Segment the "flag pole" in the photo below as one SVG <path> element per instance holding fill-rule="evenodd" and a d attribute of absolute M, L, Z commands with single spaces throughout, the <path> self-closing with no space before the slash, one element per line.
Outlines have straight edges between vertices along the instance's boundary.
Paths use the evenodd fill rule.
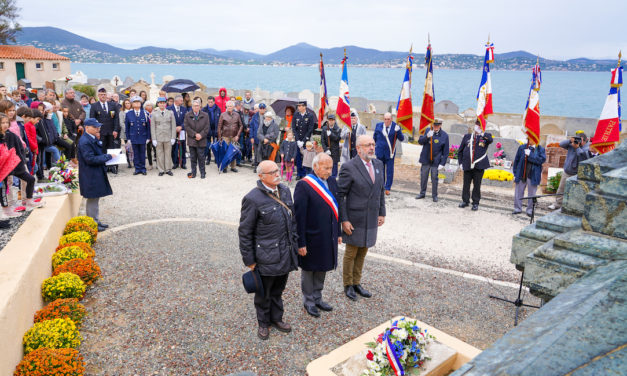
<path fill-rule="evenodd" d="M 430 141 L 430 162 L 434 161 L 433 160 L 433 139 L 431 136 Z M 430 34 L 428 31 L 428 44 L 430 47 Z M 434 121 L 432 121 L 430 124 L 430 129 L 433 130 L 433 127 Z M 427 82 L 425 79 L 425 92 L 427 87 Z M 435 110 L 433 114 L 434 115 L 434 119 L 433 120 L 435 120 Z M 426 63 L 428 64 L 427 69 L 430 64 L 430 62 Z M 430 59 L 432 59 L 432 53 L 430 56 Z"/>

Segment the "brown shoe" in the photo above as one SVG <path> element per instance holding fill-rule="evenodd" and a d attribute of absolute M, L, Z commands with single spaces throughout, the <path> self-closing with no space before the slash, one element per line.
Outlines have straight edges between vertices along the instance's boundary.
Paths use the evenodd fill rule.
<path fill-rule="evenodd" d="M 281 321 L 282 322 L 275 322 L 271 323 L 271 325 L 281 332 L 287 333 L 291 332 L 292 329 L 290 325 L 286 323 Z"/>
<path fill-rule="evenodd" d="M 267 340 L 269 337 L 269 328 L 267 327 L 263 327 L 259 326 L 257 336 L 262 340 Z"/>
<path fill-rule="evenodd" d="M 388 195 L 390 195 L 390 190 L 385 190 L 385 194 Z"/>

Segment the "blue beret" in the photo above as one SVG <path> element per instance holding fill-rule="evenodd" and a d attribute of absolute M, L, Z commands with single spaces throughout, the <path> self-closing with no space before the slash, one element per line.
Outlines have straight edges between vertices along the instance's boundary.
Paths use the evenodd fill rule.
<path fill-rule="evenodd" d="M 259 106 L 260 109 L 266 108 L 266 104 L 264 103 L 260 103 Z"/>
<path fill-rule="evenodd" d="M 85 118 L 84 125 L 86 126 L 101 127 L 102 125 L 102 124 L 98 122 L 95 118 L 87 118 L 86 120 Z"/>

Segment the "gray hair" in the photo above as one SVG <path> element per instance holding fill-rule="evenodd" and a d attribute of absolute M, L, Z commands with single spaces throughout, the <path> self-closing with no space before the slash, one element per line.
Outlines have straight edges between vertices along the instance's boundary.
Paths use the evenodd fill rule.
<path fill-rule="evenodd" d="M 256 172 L 258 175 L 263 173 L 261 164 L 258 164 L 256 168 Z"/>
<path fill-rule="evenodd" d="M 385 117 L 389 115 L 390 119 L 392 118 L 392 114 L 390 112 L 386 112 L 384 115 L 384 120 L 385 118 Z"/>
<path fill-rule="evenodd" d="M 183 100 L 183 96 L 181 95 L 176 95 L 174 98 L 174 100 Z"/>
<path fill-rule="evenodd" d="M 312 161 L 312 168 L 317 167 L 318 167 L 321 159 L 326 159 L 328 158 L 332 160 L 332 158 L 325 153 L 319 153 L 315 155 Z"/>
<path fill-rule="evenodd" d="M 56 92 L 52 89 L 46 89 L 45 93 L 47 93 L 45 94 L 51 93 L 51 92 L 56 94 Z"/>
<path fill-rule="evenodd" d="M 149 107 L 154 108 L 153 104 L 151 102 L 147 102 L 144 104 L 144 108 Z"/>
<path fill-rule="evenodd" d="M 71 91 L 75 91 L 74 88 L 70 87 L 69 87 L 65 89 L 64 92 L 66 94 Z M 20 86 L 24 86 L 26 85 L 22 85 Z"/>
<path fill-rule="evenodd" d="M 202 105 L 202 101 L 197 99 L 192 101 L 192 105 L 196 105 L 196 104 L 200 106 Z"/>
<path fill-rule="evenodd" d="M 230 100 L 226 102 L 226 106 L 233 106 L 235 105 L 234 101 Z"/>

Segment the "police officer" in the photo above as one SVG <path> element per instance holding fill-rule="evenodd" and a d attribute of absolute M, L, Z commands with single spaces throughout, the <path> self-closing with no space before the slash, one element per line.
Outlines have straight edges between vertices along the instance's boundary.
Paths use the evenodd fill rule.
<path fill-rule="evenodd" d="M 336 118 L 335 114 L 329 114 L 326 121 L 322 127 L 321 132 L 321 141 L 322 147 L 325 153 L 331 156 L 333 165 L 331 177 L 335 178 L 337 177 L 338 169 L 338 164 L 340 160 L 340 149 L 339 142 L 341 138 L 341 130 L 336 122 Z"/>
<path fill-rule="evenodd" d="M 458 151 L 459 162 L 464 172 L 463 178 L 462 201 L 459 205 L 460 209 L 468 206 L 471 198 L 470 189 L 471 182 L 473 183 L 472 200 L 472 211 L 478 210 L 479 202 L 481 197 L 480 190 L 484 170 L 490 166 L 487 151 L 489 145 L 493 142 L 492 134 L 483 132 L 480 121 L 477 120 L 474 128 L 473 133 L 464 135 Z"/>
<path fill-rule="evenodd" d="M 297 111 L 292 120 L 292 128 L 295 139 L 299 148 L 304 147 L 305 143 L 310 140 L 312 134 L 315 127 L 316 121 L 314 115 L 307 112 L 307 103 L 305 99 L 298 102 Z M 306 176 L 306 172 L 302 165 L 302 154 L 298 152 L 296 156 L 297 174 L 297 181 Z"/>
<path fill-rule="evenodd" d="M 442 119 L 435 119 L 432 128 L 427 128 L 424 134 L 419 137 L 418 143 L 422 145 L 422 149 L 419 161 L 421 165 L 420 178 L 420 194 L 415 197 L 417 199 L 424 199 L 426 193 L 428 178 L 431 174 L 432 192 L 432 196 L 433 202 L 437 202 L 438 171 L 444 169 L 448 157 L 449 147 L 449 141 L 448 134 L 441 129 Z"/>
<path fill-rule="evenodd" d="M 133 109 L 127 112 L 125 119 L 125 127 L 127 142 L 132 143 L 135 170 L 134 175 L 142 174 L 146 176 L 145 160 L 146 162 L 146 145 L 151 139 L 149 119 L 149 115 L 142 107 L 142 100 L 140 96 L 136 96 L 131 99 Z"/>

